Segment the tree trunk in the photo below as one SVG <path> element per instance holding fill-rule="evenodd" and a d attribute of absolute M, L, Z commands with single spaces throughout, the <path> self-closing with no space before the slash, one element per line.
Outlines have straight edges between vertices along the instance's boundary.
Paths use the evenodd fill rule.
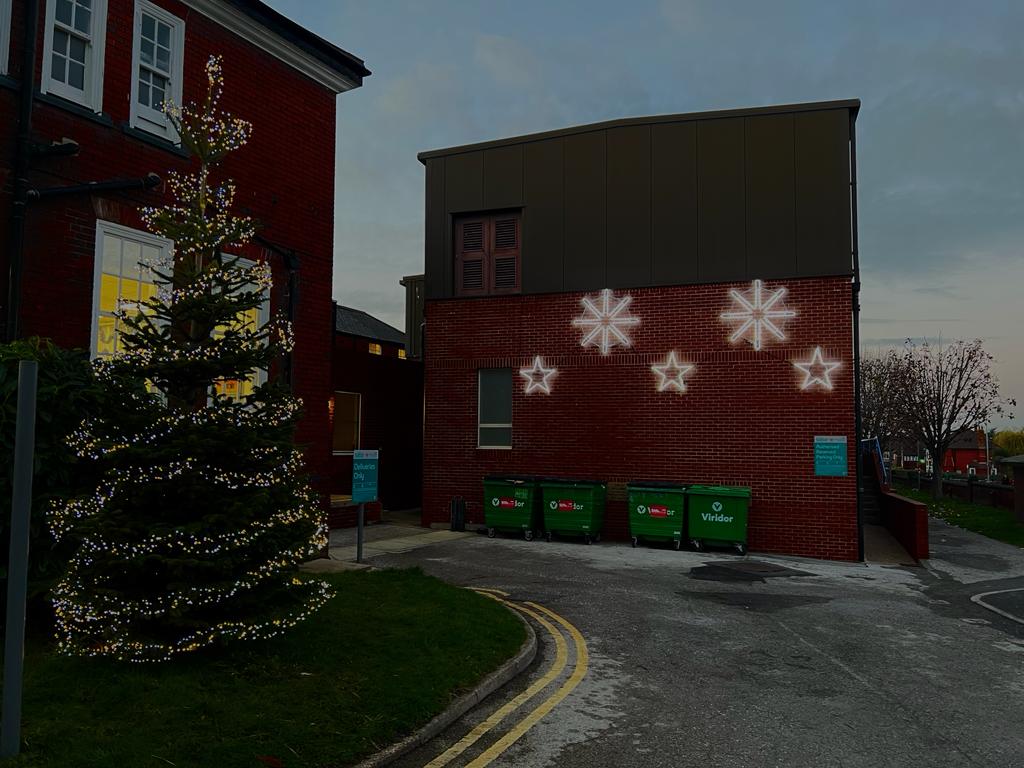
<path fill-rule="evenodd" d="M 943 474 L 942 470 L 943 464 L 944 452 L 940 450 L 930 449 L 932 460 L 933 469 L 932 476 L 932 494 L 934 499 L 939 500 L 943 499 Z"/>

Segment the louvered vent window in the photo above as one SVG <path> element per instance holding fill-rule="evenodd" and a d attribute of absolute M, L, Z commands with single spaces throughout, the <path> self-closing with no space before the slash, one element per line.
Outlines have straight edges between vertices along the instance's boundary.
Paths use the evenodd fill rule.
<path fill-rule="evenodd" d="M 487 295 L 507 293 L 517 293 L 520 289 L 520 216 L 518 212 L 491 215 L 480 215 L 461 218 L 455 221 L 455 271 L 456 293 L 460 295 Z"/>

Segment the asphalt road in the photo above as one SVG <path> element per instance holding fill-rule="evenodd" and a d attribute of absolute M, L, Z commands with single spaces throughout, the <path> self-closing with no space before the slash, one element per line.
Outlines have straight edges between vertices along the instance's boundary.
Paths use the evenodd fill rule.
<path fill-rule="evenodd" d="M 454 584 L 502 589 L 518 604 L 532 601 L 561 615 L 581 631 L 589 654 L 588 670 L 577 688 L 491 762 L 493 766 L 591 768 L 595 766 L 783 766 L 790 768 L 914 766 L 1024 766 L 1024 626 L 970 601 L 973 594 L 1024 586 L 1024 552 L 936 523 L 929 569 L 867 566 L 794 559 L 688 553 L 611 544 L 592 545 L 473 537 L 374 558 L 374 566 L 417 566 Z M 533 668 L 435 740 L 397 764 L 408 768 L 424 766 L 553 667 L 556 651 L 552 636 L 538 627 L 542 650 Z M 567 678 L 578 661 L 566 634 L 569 662 L 559 679 L 448 765 L 481 766 L 478 756 Z"/>

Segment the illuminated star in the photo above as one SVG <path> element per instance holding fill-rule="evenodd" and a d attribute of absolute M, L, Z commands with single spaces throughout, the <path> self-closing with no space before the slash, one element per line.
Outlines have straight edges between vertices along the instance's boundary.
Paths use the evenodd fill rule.
<path fill-rule="evenodd" d="M 795 317 L 796 311 L 776 308 L 788 291 L 782 286 L 765 299 L 763 282 L 759 279 L 755 279 L 752 284 L 750 300 L 739 291 L 731 288 L 730 293 L 733 300 L 741 308 L 737 311 L 725 312 L 719 318 L 727 322 L 741 322 L 729 339 L 733 343 L 744 337 L 752 328 L 752 343 L 755 350 L 759 352 L 763 344 L 765 329 L 780 341 L 786 339 L 784 332 L 774 321 Z"/>
<path fill-rule="evenodd" d="M 581 347 L 598 346 L 602 355 L 607 355 L 612 347 L 618 345 L 626 347 L 631 346 L 631 339 L 625 334 L 625 329 L 639 324 L 641 319 L 628 315 L 627 310 L 633 298 L 628 295 L 615 300 L 611 289 L 603 289 L 596 301 L 588 295 L 580 300 L 584 310 L 584 315 L 573 320 L 573 325 L 586 329 L 581 342 Z"/>
<path fill-rule="evenodd" d="M 677 359 L 675 351 L 670 351 L 664 364 L 651 366 L 651 371 L 659 377 L 657 388 L 659 392 L 674 390 L 683 394 L 686 390 L 684 377 L 693 370 L 695 366 L 687 364 L 680 364 Z"/>
<path fill-rule="evenodd" d="M 541 356 L 535 356 L 532 367 L 520 369 L 519 373 L 527 382 L 524 390 L 525 394 L 530 394 L 536 391 L 546 394 L 550 394 L 550 381 L 557 373 L 557 368 L 545 368 L 543 365 L 543 360 Z"/>
<path fill-rule="evenodd" d="M 815 385 L 819 385 L 828 390 L 833 390 L 833 384 L 830 378 L 831 372 L 840 367 L 840 362 L 828 362 L 823 359 L 821 346 L 815 348 L 814 352 L 810 361 L 804 363 L 794 362 L 793 366 L 804 373 L 804 380 L 800 386 L 801 390 L 805 390 Z M 812 369 L 820 366 L 822 370 L 819 375 L 812 374 Z"/>

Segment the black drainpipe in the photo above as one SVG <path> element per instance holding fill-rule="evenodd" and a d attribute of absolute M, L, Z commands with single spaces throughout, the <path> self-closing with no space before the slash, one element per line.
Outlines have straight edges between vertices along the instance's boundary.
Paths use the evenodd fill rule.
<path fill-rule="evenodd" d="M 855 410 L 856 494 L 858 543 L 858 560 L 864 561 L 863 506 L 863 501 L 861 488 L 863 476 L 863 461 L 861 448 L 862 430 L 861 407 L 860 350 L 860 330 L 859 325 L 861 281 L 860 277 L 857 209 L 857 180 L 855 116 L 851 114 L 850 125 L 851 197 L 851 240 L 854 274 L 852 286 Z"/>
<path fill-rule="evenodd" d="M 18 128 L 15 151 L 13 180 L 14 184 L 11 218 L 11 230 L 8 249 L 9 259 L 6 340 L 11 341 L 19 336 L 20 290 L 26 209 L 29 189 L 28 173 L 31 148 L 30 139 L 34 93 L 34 79 L 37 44 L 38 12 L 38 0 L 26 0 L 24 7 L 24 31 L 21 79 L 19 91 Z"/>

